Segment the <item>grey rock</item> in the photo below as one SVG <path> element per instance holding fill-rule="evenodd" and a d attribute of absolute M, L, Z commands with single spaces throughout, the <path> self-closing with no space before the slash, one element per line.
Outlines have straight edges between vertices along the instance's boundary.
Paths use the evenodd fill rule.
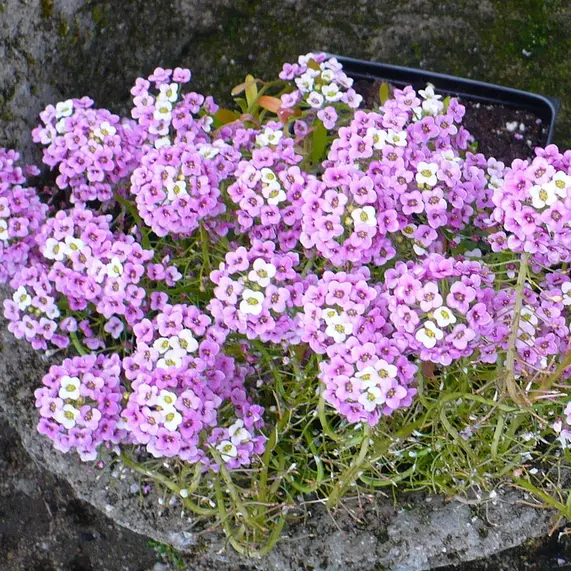
<path fill-rule="evenodd" d="M 415 59 L 415 46 L 422 44 L 423 63 L 437 62 L 438 46 L 457 44 L 457 53 L 469 53 L 478 43 L 477 23 L 484 23 L 492 16 L 489 1 L 479 2 L 476 8 L 466 0 L 444 3 L 427 0 L 400 0 L 385 6 L 373 0 L 340 3 L 334 6 L 315 0 L 272 3 L 270 10 L 265 2 L 218 0 L 203 2 L 196 0 L 128 0 L 118 3 L 111 0 L 0 0 L 0 144 L 20 149 L 27 159 L 39 156 L 31 142 L 30 130 L 38 121 L 38 113 L 48 104 L 72 97 L 91 96 L 99 106 L 123 110 L 130 97 L 129 90 L 136 77 L 148 75 L 157 66 L 186 66 L 193 70 L 196 88 L 228 101 L 229 90 L 253 69 L 259 77 L 275 77 L 283 62 L 295 60 L 300 53 L 316 50 L 405 64 Z"/>
<path fill-rule="evenodd" d="M 0 570 L 5 571 L 55 570 L 62 571 L 149 571 L 157 559 L 156 553 L 149 547 L 147 539 L 115 524 L 96 509 L 75 497 L 68 484 L 34 462 L 22 447 L 17 432 L 0 416 Z"/>

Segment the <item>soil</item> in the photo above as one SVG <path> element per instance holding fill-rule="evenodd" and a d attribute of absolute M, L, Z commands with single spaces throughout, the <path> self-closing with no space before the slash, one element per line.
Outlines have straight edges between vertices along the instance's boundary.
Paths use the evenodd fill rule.
<path fill-rule="evenodd" d="M 515 158 L 531 158 L 535 156 L 534 149 L 538 146 L 545 146 L 547 132 L 539 117 L 527 110 L 511 108 L 500 105 L 487 105 L 471 101 L 459 100 L 466 108 L 466 112 L 463 122 L 464 126 L 474 137 L 478 144 L 478 152 L 482 153 L 487 157 L 493 157 L 509 166 Z"/>
<path fill-rule="evenodd" d="M 477 151 L 482 153 L 487 157 L 493 157 L 507 165 L 517 158 L 523 159 L 535 157 L 533 149 L 538 146 L 545 146 L 547 139 L 547 129 L 539 117 L 532 112 L 521 108 L 512 108 L 501 105 L 487 104 L 459 98 L 460 102 L 466 107 L 466 113 L 462 122 L 464 126 L 472 135 L 477 143 Z M 372 108 L 374 104 L 379 104 L 378 94 L 381 81 L 372 82 L 364 80 L 355 81 L 354 86 L 357 92 L 363 96 L 367 108 Z"/>

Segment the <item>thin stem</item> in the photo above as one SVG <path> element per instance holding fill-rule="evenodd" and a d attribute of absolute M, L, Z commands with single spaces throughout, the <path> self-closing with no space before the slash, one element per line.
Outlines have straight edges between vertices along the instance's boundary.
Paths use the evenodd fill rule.
<path fill-rule="evenodd" d="M 210 274 L 211 266 L 209 252 L 209 244 L 208 235 L 206 230 L 202 222 L 199 227 L 200 231 L 200 236 L 202 255 L 202 264 L 200 268 L 200 275 L 199 273 L 200 282 L 199 287 L 202 292 L 203 284 L 203 279 L 205 269 L 208 277 Z"/>
<path fill-rule="evenodd" d="M 537 398 L 543 393 L 550 390 L 553 386 L 555 382 L 559 380 L 561 376 L 565 369 L 571 365 L 571 349 L 566 354 L 564 358 L 553 373 L 545 380 L 541 384 L 541 388 L 536 390 L 532 392 L 531 396 Z"/>
<path fill-rule="evenodd" d="M 123 464 L 140 474 L 146 476 L 163 485 L 172 492 L 176 494 L 183 502 L 184 507 L 198 515 L 207 516 L 211 516 L 217 514 L 215 509 L 202 508 L 198 506 L 188 498 L 183 498 L 180 495 L 181 488 L 167 477 L 157 472 L 155 472 L 139 464 L 123 452 L 120 454 L 120 458 Z"/>
<path fill-rule="evenodd" d="M 372 429 L 369 424 L 365 424 L 363 434 L 363 438 L 359 454 L 353 461 L 350 467 L 341 475 L 339 483 L 334 488 L 326 504 L 328 508 L 336 506 L 338 502 L 348 488 L 358 477 L 358 473 L 365 463 L 370 444 Z"/>
<path fill-rule="evenodd" d="M 83 346 L 80 341 L 78 337 L 76 332 L 71 332 L 69 333 L 71 341 L 79 355 L 84 356 L 88 355 L 90 353 Z"/>
<path fill-rule="evenodd" d="M 508 342 L 503 380 L 504 387 L 513 401 L 520 404 L 523 402 L 520 391 L 515 381 L 516 345 L 519 333 L 519 327 L 523 302 L 523 292 L 528 272 L 529 254 L 524 252 L 521 257 L 518 279 L 515 288 L 515 292 L 514 313 L 511 331 Z"/>
<path fill-rule="evenodd" d="M 144 249 L 150 249 L 150 243 L 149 239 L 148 234 L 144 231 L 145 227 L 137 209 L 132 203 L 117 194 L 115 197 L 116 199 L 134 219 L 137 225 L 137 228 L 140 230 L 142 238 L 142 245 Z"/>
<path fill-rule="evenodd" d="M 318 413 L 319 419 L 321 423 L 322 428 L 325 434 L 334 441 L 339 441 L 340 439 L 331 428 L 327 419 L 325 408 L 325 400 L 322 394 L 319 399 L 318 406 Z"/>
<path fill-rule="evenodd" d="M 220 470 L 220 475 L 227 487 L 227 491 L 235 506 L 240 513 L 243 519 L 251 528 L 260 530 L 261 531 L 265 531 L 264 527 L 254 520 L 252 518 L 246 506 L 240 497 L 238 490 L 226 468 L 224 462 L 219 453 L 215 448 L 211 448 L 211 452 L 214 459 L 218 465 Z"/>

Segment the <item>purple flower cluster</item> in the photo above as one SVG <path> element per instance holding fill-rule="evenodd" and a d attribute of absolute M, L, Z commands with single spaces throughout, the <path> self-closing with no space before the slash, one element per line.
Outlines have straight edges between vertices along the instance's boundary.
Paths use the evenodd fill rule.
<path fill-rule="evenodd" d="M 103 336 L 119 339 L 127 326 L 132 327 L 146 315 L 147 290 L 140 283 L 145 277 L 172 285 L 182 276 L 174 266 L 167 266 L 168 258 L 157 264 L 149 263 L 154 255 L 154 251 L 142 249 L 133 236 L 111 231 L 112 215 L 96 215 L 92 210 L 77 207 L 69 211 L 59 211 L 45 222 L 35 236 L 44 260 L 30 268 L 25 268 L 12 278 L 10 285 L 16 290 L 12 300 L 4 301 L 5 315 L 10 322 L 9 329 L 17 338 L 26 338 L 37 349 L 48 349 L 48 343 L 61 348 L 70 344 L 66 335 L 79 333 L 87 347 L 92 350 L 103 349 L 106 345 Z M 94 332 L 90 322 L 94 313 L 102 317 L 99 332 Z M 65 306 L 76 316 L 67 315 L 62 318 L 60 309 Z"/>
<path fill-rule="evenodd" d="M 138 151 L 142 141 L 142 133 L 131 120 L 124 120 L 104 109 L 92 109 L 93 101 L 87 97 L 72 99 L 59 103 L 55 106 L 50 105 L 40 114 L 43 124 L 32 131 L 33 141 L 44 145 L 43 162 L 52 169 L 58 168 L 59 174 L 55 180 L 59 189 L 71 189 L 70 202 L 81 205 L 93 200 L 106 201 L 112 199 L 116 185 L 126 180 L 139 160 Z"/>
<path fill-rule="evenodd" d="M 182 94 L 182 88 L 191 78 L 190 70 L 177 68 L 173 71 L 159 68 L 147 79 L 138 79 L 131 92 L 134 97 L 133 116 L 145 132 L 146 143 L 140 164 L 131 177 L 131 192 L 135 195 L 138 211 L 145 224 L 159 236 L 174 235 L 192 235 L 201 221 L 210 222 L 209 227 L 221 235 L 227 231 L 227 225 L 219 223 L 218 218 L 226 209 L 221 196 L 220 185 L 235 169 L 241 155 L 233 146 L 224 142 L 223 134 L 213 142 L 211 135 L 213 116 L 218 108 L 213 99 L 194 92 Z M 154 96 L 151 92 L 151 83 L 158 93 Z"/>
<path fill-rule="evenodd" d="M 301 242 L 305 248 L 315 248 L 319 254 L 339 267 L 347 261 L 359 264 L 383 265 L 397 255 L 397 242 L 404 236 L 412 240 L 407 250 L 420 255 L 445 250 L 443 228 L 459 232 L 470 225 L 483 226 L 486 215 L 476 213 L 490 207 L 491 187 L 501 174 L 502 164 L 495 161 L 488 163 L 483 156 L 465 152 L 469 135 L 459 124 L 465 109 L 453 98 L 446 109 L 434 94 L 420 105 L 420 100 L 411 88 L 395 91 L 395 99 L 387 101 L 379 113 L 357 110 L 348 126 L 340 127 L 324 163 L 325 170 L 319 180 L 310 179 L 303 192 Z"/>
<path fill-rule="evenodd" d="M 390 321 L 394 328 L 392 339 L 401 340 L 407 354 L 413 355 L 421 360 L 447 365 L 464 357 L 470 357 L 476 350 L 481 350 L 486 341 L 503 341 L 503 328 L 498 333 L 493 304 L 496 293 L 493 287 L 494 275 L 486 266 L 476 261 L 462 261 L 432 253 L 420 262 L 397 262 L 395 268 L 387 270 L 385 277 L 386 290 L 382 295 L 386 298 Z"/>
<path fill-rule="evenodd" d="M 219 268 L 211 273 L 211 280 L 215 284 L 214 295 L 208 307 L 216 322 L 225 326 L 230 331 L 244 335 L 249 339 L 259 339 L 264 342 L 279 343 L 286 341 L 293 344 L 299 342 L 299 325 L 293 311 L 302 305 L 302 297 L 305 287 L 296 270 L 299 260 L 298 253 L 284 253 L 276 251 L 274 242 L 252 239 L 252 248 L 239 247 L 234 251 L 227 253 Z"/>
<path fill-rule="evenodd" d="M 385 337 L 375 326 L 381 314 L 377 312 L 369 322 L 372 326 L 366 327 L 357 335 L 349 337 L 345 343 L 336 343 L 328 348 L 327 353 L 328 358 L 321 362 L 319 378 L 324 385 L 323 398 L 351 423 L 366 422 L 375 426 L 381 417 L 390 415 L 397 409 L 410 406 L 417 390 L 413 385 L 417 368 L 403 353 L 404 345 L 396 340 Z"/>
<path fill-rule="evenodd" d="M 557 365 L 557 356 L 565 355 L 571 348 L 569 323 L 571 323 L 571 279 L 567 272 L 557 271 L 548 274 L 540 284 L 541 291 L 537 292 L 529 282 L 524 286 L 522 307 L 519 313 L 519 321 L 515 346 L 518 357 L 514 367 L 517 374 L 533 380 L 538 372 L 553 371 Z M 494 298 L 495 321 L 498 332 L 504 329 L 506 338 L 514 319 L 514 299 L 515 293 L 511 290 L 501 290 Z M 503 342 L 503 348 L 507 347 L 507 342 L 499 337 L 493 341 Z M 562 379 L 569 378 L 569 371 L 562 373 Z"/>
<path fill-rule="evenodd" d="M 569 224 L 571 217 L 571 152 L 567 151 L 564 156 L 550 145 L 549 151 L 540 154 L 531 161 L 515 160 L 510 168 L 506 170 L 503 183 L 495 188 L 492 197 L 494 208 L 491 218 L 490 225 L 500 226 L 500 230 L 488 237 L 494 251 L 507 250 L 518 253 L 526 252 L 531 254 L 533 261 L 540 266 L 552 267 L 571 261 L 571 228 Z"/>
<path fill-rule="evenodd" d="M 309 180 L 303 192 L 301 244 L 307 249 L 315 248 L 319 254 L 338 266 L 344 265 L 347 261 L 358 264 L 376 263 L 380 266 L 397 254 L 391 242 L 385 235 L 389 232 L 395 232 L 401 228 L 402 223 L 398 219 L 395 209 L 380 210 L 373 180 L 354 166 L 336 166 L 326 168 L 321 180 Z"/>
<path fill-rule="evenodd" d="M 297 63 L 292 64 L 286 63 L 279 75 L 280 79 L 294 81 L 296 89 L 281 96 L 282 109 L 288 109 L 298 106 L 318 110 L 317 115 L 327 129 L 333 129 L 337 118 L 334 104 L 340 102 L 352 109 L 358 108 L 363 99 L 352 87 L 354 81 L 343 72 L 341 64 L 334 58 L 328 58 L 325 53 L 311 53 L 300 57 Z"/>
<path fill-rule="evenodd" d="M 201 220 L 213 219 L 225 212 L 226 208 L 223 202 L 219 188 L 220 182 L 234 170 L 236 160 L 240 155 L 230 146 L 225 144 L 213 146 L 207 143 L 195 144 L 178 142 L 170 146 L 149 149 L 131 178 L 131 192 L 135 195 L 138 212 L 146 225 L 159 236 L 163 237 L 169 234 L 178 235 L 192 235 L 198 227 Z"/>
<path fill-rule="evenodd" d="M 256 138 L 255 146 L 251 150 L 251 159 L 239 161 L 234 174 L 235 181 L 227 187 L 227 195 L 236 206 L 234 210 L 236 218 L 235 228 L 237 232 L 246 233 L 253 239 L 279 241 L 280 248 L 285 251 L 293 249 L 297 244 L 301 230 L 301 207 L 303 203 L 302 193 L 310 180 L 315 180 L 297 166 L 303 157 L 294 151 L 294 139 L 283 136 L 283 125 L 271 121 Z"/>
<path fill-rule="evenodd" d="M 170 146 L 173 140 L 183 142 L 208 142 L 208 134 L 211 130 L 214 115 L 218 109 L 213 99 L 194 92 L 182 94 L 182 86 L 191 80 L 191 71 L 183 68 L 167 69 L 157 67 L 148 79 L 138 78 L 131 90 L 134 105 L 131 114 L 145 132 L 148 143 L 157 148 L 164 146 Z M 157 93 L 153 96 L 152 89 Z"/>
<path fill-rule="evenodd" d="M 307 288 L 301 300 L 303 311 L 299 316 L 301 332 L 301 341 L 308 344 L 313 351 L 318 354 L 324 354 L 329 346 L 336 344 L 342 344 L 366 323 L 365 315 L 371 304 L 378 294 L 378 289 L 369 284 L 370 272 L 368 268 L 363 266 L 349 273 L 325 271 L 319 279 L 314 276 L 313 282 Z"/>
<path fill-rule="evenodd" d="M 94 460 L 97 456 L 97 449 L 101 444 L 114 445 L 126 442 L 126 432 L 118 427 L 124 389 L 121 384 L 121 362 L 117 353 L 109 356 L 98 355 L 90 355 L 65 359 L 62 365 L 52 366 L 48 374 L 43 377 L 42 382 L 43 386 L 35 391 L 36 405 L 39 409 L 41 417 L 38 427 L 39 432 L 52 440 L 56 449 L 65 452 L 75 449 L 83 460 Z"/>
<path fill-rule="evenodd" d="M 94 108 L 90 98 L 68 100 L 47 108 L 33 137 L 44 146 L 44 163 L 59 171 L 56 183 L 71 203 L 48 212 L 33 189 L 24 188 L 25 176 L 37 171 L 15 166 L 16 152 L 0 151 L 0 281 L 10 280 L 14 296 L 3 304 L 11 332 L 41 350 L 71 346 L 103 354 L 71 359 L 50 370 L 36 396 L 42 418 L 40 429 L 63 451 L 76 449 L 85 460 L 95 457 L 98 445 L 136 444 L 156 458 L 178 458 L 216 471 L 220 458 L 229 469 L 249 466 L 265 446 L 262 400 L 272 388 L 259 354 L 277 359 L 289 347 L 297 363 L 285 360 L 282 366 L 313 368 L 319 395 L 350 423 L 375 423 L 412 403 L 423 362 L 432 362 L 445 377 L 447 367 L 505 367 L 522 386 L 555 369 L 570 349 L 571 280 L 564 264 L 571 262 L 571 152 L 561 153 L 553 146 L 536 150 L 537 158 L 509 165 L 470 151 L 471 136 L 461 124 L 465 110 L 453 97 L 444 99 L 429 85 L 425 90 L 399 89 L 375 111 L 359 109 L 361 100 L 338 61 L 323 54 L 308 54 L 282 68 L 281 82 L 267 83 L 252 102 L 252 87 L 241 116 L 219 109 L 212 98 L 187 90 L 190 70 L 159 68 L 132 88 L 133 106 L 130 120 Z M 517 282 L 518 259 L 524 252 L 532 258 L 524 280 Z M 205 281 L 195 262 L 200 251 L 209 276 Z"/>
<path fill-rule="evenodd" d="M 23 186 L 26 182 L 27 177 L 39 174 L 37 167 L 27 165 L 23 167 L 17 166 L 19 154 L 14 151 L 0 148 L 0 283 L 4 283 L 14 276 L 16 272 L 27 264 L 32 264 L 36 257 L 34 235 L 44 220 L 47 214 L 47 206 L 41 203 L 36 189 Z"/>
<path fill-rule="evenodd" d="M 221 350 L 227 334 L 225 329 L 213 324 L 209 316 L 194 306 L 184 305 L 171 305 L 165 302 L 160 304 L 160 311 L 152 320 L 145 318 L 135 326 L 136 347 L 133 354 L 123 360 L 126 378 L 131 382 L 129 398 L 121 416 L 121 425 L 131 436 L 134 443 L 143 445 L 155 457 L 178 457 L 190 463 L 200 462 L 213 466 L 212 458 L 208 453 L 208 447 L 216 447 L 229 468 L 250 464 L 252 454 L 261 452 L 266 438 L 257 432 L 263 425 L 261 407 L 252 404 L 244 385 L 246 375 L 250 372 L 248 367 L 238 365 L 233 359 L 223 354 Z M 233 423 L 220 416 L 220 410 L 232 404 Z"/>
<path fill-rule="evenodd" d="M 390 323 L 387 303 L 381 285 L 369 286 L 370 276 L 367 268 L 363 267 L 358 271 L 348 274 L 344 272 L 324 272 L 323 277 L 318 283 L 309 286 L 304 297 L 304 311 L 300 319 L 304 332 L 302 337 L 317 354 L 327 354 L 320 364 L 320 372 L 318 377 L 323 384 L 323 398 L 351 423 L 366 422 L 375 426 L 381 417 L 389 415 L 399 408 L 410 406 L 415 393 L 414 379 L 417 368 L 406 356 L 407 343 L 391 335 L 393 329 Z"/>
<path fill-rule="evenodd" d="M 61 312 L 57 303 L 59 296 L 48 276 L 49 268 L 43 264 L 37 263 L 32 267 L 22 268 L 13 278 L 10 283 L 11 287 L 15 290 L 11 299 L 3 300 L 4 315 L 8 321 L 8 329 L 17 339 L 24 339 L 31 343 L 33 349 L 46 351 L 49 347 L 66 348 L 70 342 L 68 332 L 78 330 L 77 320 L 73 317 L 61 318 Z M 88 321 L 84 320 L 80 323 L 86 332 L 94 335 L 88 325 Z"/>

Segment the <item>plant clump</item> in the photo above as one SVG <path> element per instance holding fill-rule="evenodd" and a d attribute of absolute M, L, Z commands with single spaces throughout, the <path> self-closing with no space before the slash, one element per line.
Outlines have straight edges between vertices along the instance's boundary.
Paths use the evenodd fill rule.
<path fill-rule="evenodd" d="M 67 357 L 45 375 L 35 393 L 39 430 L 62 452 L 76 451 L 85 462 L 113 458 L 172 495 L 197 519 L 217 520 L 237 550 L 254 556 L 267 552 L 278 540 L 289 509 L 311 499 L 335 506 L 352 486 L 368 494 L 385 485 L 458 494 L 511 483 L 567 515 L 569 502 L 544 491 L 567 452 L 571 437 L 569 405 L 571 290 L 571 152 L 539 147 L 533 160 L 515 160 L 511 166 L 474 152 L 472 136 L 462 125 L 465 107 L 433 90 L 382 89 L 378 101 L 368 110 L 336 59 L 310 53 L 283 67 L 276 81 L 265 82 L 250 76 L 234 89 L 238 110 L 222 109 L 211 98 L 189 90 L 190 70 L 160 68 L 134 84 L 131 118 L 94 108 L 90 98 L 71 99 L 46 108 L 33 135 L 55 182 L 38 189 L 26 183 L 39 169 L 16 166 L 17 152 L 0 151 L 0 277 L 14 292 L 3 304 L 10 331 L 38 350 Z"/>

